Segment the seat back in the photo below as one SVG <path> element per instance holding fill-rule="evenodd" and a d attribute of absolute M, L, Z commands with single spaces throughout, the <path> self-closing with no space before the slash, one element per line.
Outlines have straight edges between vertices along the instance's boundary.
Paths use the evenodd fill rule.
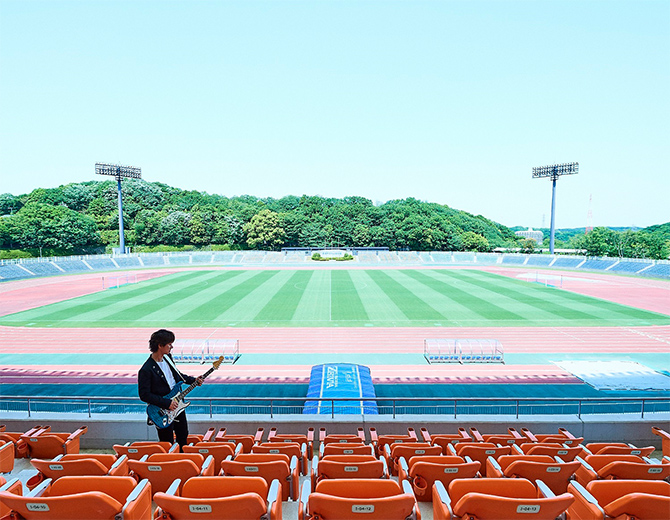
<path fill-rule="evenodd" d="M 627 455 L 636 455 L 642 457 L 647 457 L 651 455 L 655 448 L 650 446 L 639 448 L 622 443 L 590 443 L 585 446 L 591 453 L 596 454 Z"/>
<path fill-rule="evenodd" d="M 565 512 L 575 499 L 571 494 L 566 493 L 549 498 L 512 498 L 495 495 L 488 495 L 472 492 L 465 495 L 453 505 L 453 513 L 459 518 L 475 518 L 479 520 L 498 520 L 502 518 L 509 520 L 518 519 L 553 520 Z"/>
<path fill-rule="evenodd" d="M 460 457 L 452 456 L 414 456 L 409 459 L 408 464 L 409 473 L 408 477 L 418 501 L 430 501 L 432 498 L 432 488 L 436 481 L 441 481 L 446 489 L 454 479 L 475 478 L 480 468 L 481 464 L 477 461 L 467 462 Z"/>
<path fill-rule="evenodd" d="M 469 493 L 476 493 L 484 495 L 491 495 L 503 497 L 518 498 L 534 498 L 538 495 L 534 484 L 526 479 L 491 478 L 483 479 L 473 478 L 475 479 L 457 479 L 452 481 L 447 489 L 453 505 L 457 502 L 464 496 Z"/>
<path fill-rule="evenodd" d="M 611 463 L 616 462 L 644 463 L 643 459 L 638 456 L 632 455 L 621 455 L 600 454 L 596 455 L 587 455 L 584 459 L 598 474 L 601 469 Z"/>
<path fill-rule="evenodd" d="M 189 478 L 200 475 L 202 463 L 202 455 L 198 454 L 164 454 L 160 453 L 149 456 L 147 460 L 143 461 L 132 460 L 128 461 L 128 467 L 138 479 L 148 479 L 151 484 L 153 492 L 162 491 L 166 491 L 174 480 L 178 478 L 182 480 L 182 484 Z M 165 458 L 174 455 L 181 455 L 187 457 L 179 458 Z M 199 464 L 193 459 L 200 460 Z"/>
<path fill-rule="evenodd" d="M 26 520 L 73 520 L 73 511 L 85 511 L 87 520 L 109 520 L 115 518 L 115 515 L 121 513 L 123 505 L 105 493 L 97 491 L 62 496 L 36 497 L 27 497 L 4 492 L 0 492 L 0 499 L 7 507 Z"/>
<path fill-rule="evenodd" d="M 0 473 L 9 473 L 13 470 L 15 461 L 15 444 L 11 441 L 4 441 L 0 440 Z"/>
<path fill-rule="evenodd" d="M 250 453 L 252 447 L 255 442 L 255 438 L 251 435 L 223 434 L 220 431 L 215 437 L 215 441 L 220 442 L 231 442 L 242 445 L 242 449 L 243 453 Z"/>
<path fill-rule="evenodd" d="M 31 465 L 38 470 L 38 474 L 30 478 L 26 483 L 28 489 L 33 489 L 44 480 L 49 478 L 55 481 L 60 478 L 66 476 L 77 476 L 81 475 L 94 476 L 105 476 L 110 469 L 101 462 L 93 458 L 81 458 L 83 459 L 67 460 L 61 459 L 57 460 L 31 459 Z"/>
<path fill-rule="evenodd" d="M 244 493 L 232 496 L 201 498 L 195 498 L 170 495 L 163 492 L 157 492 L 153 498 L 154 502 L 163 512 L 168 514 L 170 518 L 182 520 L 200 520 L 205 513 L 210 518 L 215 518 L 221 520 L 257 520 L 267 513 L 267 507 L 265 499 L 255 493 Z"/>
<path fill-rule="evenodd" d="M 403 492 L 398 483 L 392 480 L 360 479 L 346 479 L 344 480 L 325 480 L 317 484 L 315 491 L 310 494 L 308 499 L 306 520 L 314 518 L 350 518 L 359 513 L 367 519 L 394 520 L 405 520 L 417 512 L 416 498 Z"/>
<path fill-rule="evenodd" d="M 332 443 L 321 446 L 321 456 L 340 455 L 374 455 L 374 450 L 371 445 L 368 445 L 360 443 Z"/>
<path fill-rule="evenodd" d="M 649 464 L 641 462 L 614 461 L 600 468 L 598 472 L 598 476 L 603 479 L 619 479 L 642 480 L 666 480 L 670 475 L 670 464 Z"/>
<path fill-rule="evenodd" d="M 497 460 L 501 456 L 511 454 L 511 446 L 497 446 L 491 443 L 460 443 L 455 446 L 455 450 L 458 456 L 464 457 L 469 456 L 472 460 L 480 462 L 480 470 L 482 476 L 486 476 L 486 459 L 490 456 Z"/>
<path fill-rule="evenodd" d="M 266 442 L 252 446 L 251 453 L 280 454 L 284 454 L 290 457 L 294 456 L 301 460 L 302 456 L 300 443 L 292 442 L 284 442 L 279 441 L 275 442 Z"/>
<path fill-rule="evenodd" d="M 643 493 L 649 495 L 657 495 L 670 497 L 670 483 L 664 481 L 648 480 L 625 480 L 600 480 L 589 482 L 585 488 L 598 502 L 602 507 L 614 501 L 632 493 Z"/>
<path fill-rule="evenodd" d="M 291 497 L 296 497 L 297 493 L 296 489 L 298 480 L 297 467 L 293 475 L 290 468 L 290 461 L 288 456 L 283 454 L 240 454 L 233 460 L 224 460 L 221 464 L 221 469 L 224 476 L 257 476 L 263 478 L 269 486 L 273 480 L 277 479 L 281 483 L 283 496 L 282 500 L 286 501 Z"/>
<path fill-rule="evenodd" d="M 581 454 L 582 448 L 578 446 L 569 447 L 558 443 L 525 443 L 519 446 L 524 453 L 530 455 L 547 455 L 553 457 L 557 456 L 566 461 L 573 461 L 577 455 Z"/>
<path fill-rule="evenodd" d="M 350 478 L 386 478 L 384 461 L 375 458 L 373 455 L 332 455 L 325 457 L 317 463 L 318 472 L 315 476 L 315 483 L 325 479 Z"/>
<path fill-rule="evenodd" d="M 150 455 L 156 453 L 167 453 L 172 445 L 168 442 L 161 442 L 163 443 L 155 442 L 157 443 L 146 444 L 134 443 L 130 445 L 119 445 L 117 444 L 113 445 L 113 449 L 118 457 L 125 455 L 131 460 L 139 460 L 145 455 Z"/>
<path fill-rule="evenodd" d="M 222 461 L 228 456 L 234 456 L 236 444 L 229 442 L 199 442 L 193 445 L 187 445 L 183 446 L 184 453 L 197 453 L 206 458 L 207 456 L 211 455 L 214 460 L 215 468 L 219 468 Z"/>
<path fill-rule="evenodd" d="M 550 488 L 553 493 L 557 494 L 566 493 L 568 484 L 575 472 L 582 464 L 578 461 L 559 463 L 547 456 L 551 460 L 547 462 L 541 461 L 519 459 L 507 463 L 503 474 L 507 477 L 527 478 L 534 483 L 537 479 L 541 480 Z M 502 456 L 498 462 L 502 464 Z"/>

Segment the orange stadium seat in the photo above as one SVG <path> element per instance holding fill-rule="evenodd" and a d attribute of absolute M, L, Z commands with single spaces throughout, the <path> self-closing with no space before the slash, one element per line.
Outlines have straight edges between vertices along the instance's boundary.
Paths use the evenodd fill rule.
<path fill-rule="evenodd" d="M 58 433 L 40 430 L 28 436 L 24 437 L 27 441 L 29 456 L 33 458 L 50 459 L 62 454 L 79 453 L 80 443 L 80 437 L 87 432 L 87 426 L 83 426 L 72 433 Z"/>
<path fill-rule="evenodd" d="M 255 453 L 249 454 L 243 453 L 237 455 L 234 460 L 228 458 L 221 463 L 221 471 L 224 476 L 260 476 L 270 485 L 275 478 L 282 484 L 282 500 L 297 500 L 299 488 L 299 473 L 297 457 L 290 458 L 283 454 L 261 454 Z"/>
<path fill-rule="evenodd" d="M 15 478 L 7 482 L 4 477 L 0 476 L 0 492 L 4 492 L 14 494 L 22 495 L 23 487 L 19 479 Z M 4 504 L 0 495 L 0 518 L 5 518 L 11 511 L 8 506 L 4 505 Z"/>
<path fill-rule="evenodd" d="M 603 442 L 593 442 L 582 446 L 582 452 L 580 455 L 583 457 L 594 454 L 610 454 L 614 455 L 618 454 L 635 455 L 642 457 L 648 457 L 654 452 L 655 448 L 650 446 L 639 448 L 631 444 L 612 442 L 613 443 Z"/>
<path fill-rule="evenodd" d="M 656 520 L 667 520 L 670 516 L 670 483 L 662 481 L 630 480 L 603 480 L 591 482 L 585 487 L 577 482 L 571 482 L 567 490 L 575 497 L 575 501 L 568 509 L 568 519 L 573 520 L 611 520 L 615 519 Z"/>
<path fill-rule="evenodd" d="M 222 520 L 282 520 L 281 484 L 276 479 L 269 485 L 261 477 L 192 477 L 183 484 L 177 479 L 166 492 L 158 492 L 153 496 L 157 507 L 154 517 L 155 520 L 199 520 L 203 518 L 214 518 Z M 181 485 L 181 493 L 178 492 Z"/>
<path fill-rule="evenodd" d="M 84 476 L 67 476 L 52 482 L 49 478 L 25 496 L 0 490 L 0 504 L 10 510 L 10 518 L 29 520 L 72 520 L 76 518 L 85 518 L 89 520 L 150 520 L 152 507 L 151 498 L 151 486 L 146 479 L 138 483 L 130 476 Z"/>
<path fill-rule="evenodd" d="M 436 481 L 440 481 L 446 488 L 452 480 L 459 478 L 475 478 L 478 474 L 481 464 L 468 458 L 441 455 L 435 456 L 425 455 L 427 456 L 414 456 L 407 460 L 401 457 L 399 461 L 399 481 L 406 480 L 411 484 L 418 501 L 432 501 L 432 487 Z"/>
<path fill-rule="evenodd" d="M 565 512 L 575 499 L 572 495 L 565 493 L 557 496 L 542 482 L 538 480 L 537 487 L 527 479 L 512 479 L 487 478 L 483 479 L 456 479 L 449 484 L 448 492 L 439 480 L 433 487 L 433 520 L 440 520 L 501 520 L 527 519 L 540 520 L 553 520 Z"/>
<path fill-rule="evenodd" d="M 262 441 L 263 429 L 259 428 L 255 435 L 241 434 L 228 434 L 226 428 L 221 428 L 216 434 L 213 440 L 215 442 L 234 442 L 242 445 L 242 453 L 250 453 L 253 445 Z"/>
<path fill-rule="evenodd" d="M 413 428 L 409 427 L 407 435 L 399 435 L 395 434 L 385 435 L 378 435 L 376 428 L 372 427 L 369 429 L 372 443 L 375 450 L 375 454 L 379 457 L 383 456 L 384 450 L 384 446 L 387 444 L 401 443 L 414 442 L 418 442 L 416 434 Z"/>
<path fill-rule="evenodd" d="M 119 457 L 124 455 L 131 460 L 140 460 L 143 456 L 158 453 L 164 453 L 175 452 L 178 448 L 178 444 L 172 444 L 168 442 L 153 441 L 137 441 L 132 443 L 127 443 L 123 445 L 114 444 L 113 448 L 118 458 Z"/>
<path fill-rule="evenodd" d="M 27 489 L 32 489 L 48 478 L 54 481 L 65 476 L 83 476 L 87 475 L 96 476 L 108 475 L 115 476 L 129 476 L 128 459 L 124 456 L 117 459 L 114 454 L 102 454 L 89 453 L 85 454 L 78 454 L 60 455 L 51 460 L 37 459 L 31 459 L 31 465 L 39 472 L 26 482 Z"/>
<path fill-rule="evenodd" d="M 662 452 L 664 456 L 670 457 L 670 433 L 669 433 L 662 429 L 657 427 L 652 427 L 652 433 L 662 438 Z"/>
<path fill-rule="evenodd" d="M 443 454 L 447 454 L 447 444 L 456 444 L 460 442 L 473 442 L 474 439 L 470 436 L 465 428 L 460 427 L 457 434 L 430 434 L 426 427 L 421 427 L 420 433 L 424 441 L 433 444 L 441 446 L 443 449 Z"/>
<path fill-rule="evenodd" d="M 433 445 L 426 442 L 416 442 L 414 443 L 402 443 L 386 444 L 384 447 L 383 457 L 386 461 L 390 471 L 393 476 L 398 476 L 398 462 L 399 458 L 403 457 L 407 460 L 411 457 L 419 455 L 442 455 L 442 447 L 438 445 Z"/>
<path fill-rule="evenodd" d="M 183 453 L 198 453 L 206 457 L 210 455 L 213 457 L 214 461 L 215 473 L 220 467 L 221 463 L 226 457 L 231 456 L 235 457 L 236 453 L 241 452 L 242 448 L 241 444 L 236 444 L 233 442 L 197 442 L 199 443 L 185 445 L 183 448 Z"/>
<path fill-rule="evenodd" d="M 420 520 L 420 515 L 418 505 L 410 486 L 407 482 L 402 485 L 392 479 L 335 479 L 320 481 L 312 493 L 309 481 L 305 482 L 301 490 L 298 520 L 341 519 L 362 517 L 368 520 Z"/>
<path fill-rule="evenodd" d="M 512 450 L 510 445 L 502 446 L 490 443 L 472 443 L 464 442 L 453 445 L 448 445 L 449 455 L 456 455 L 464 458 L 469 457 L 474 461 L 480 462 L 480 472 L 485 478 L 486 474 L 486 462 L 489 456 L 497 460 L 500 456 L 512 454 Z"/>
<path fill-rule="evenodd" d="M 158 453 L 143 457 L 140 461 L 128 460 L 128 467 L 137 480 L 148 479 L 154 493 L 160 491 L 165 492 L 176 478 L 183 479 L 182 482 L 193 476 L 213 476 L 216 470 L 211 456 L 205 458 L 199 453 Z"/>
<path fill-rule="evenodd" d="M 358 426 L 356 434 L 326 434 L 326 428 L 323 427 L 319 429 L 319 439 L 320 445 L 335 443 L 346 443 L 365 444 L 366 441 L 364 429 Z"/>
<path fill-rule="evenodd" d="M 374 449 L 371 445 L 359 443 L 347 442 L 345 443 L 337 443 L 321 444 L 319 448 L 319 457 L 331 455 L 370 455 L 374 456 Z"/>
<path fill-rule="evenodd" d="M 9 442 L 14 442 L 15 458 L 23 458 L 28 457 L 28 453 L 27 438 L 36 433 L 41 431 L 46 432 L 50 431 L 50 426 L 35 426 L 25 432 L 7 432 L 5 427 L 3 424 L 3 428 L 0 432 L 0 441 Z"/>
<path fill-rule="evenodd" d="M 528 439 L 524 436 L 520 434 L 513 428 L 508 428 L 508 434 L 482 434 L 481 437 L 484 442 L 495 443 L 493 444 L 509 445 L 526 443 Z M 472 428 L 471 431 L 476 429 Z"/>
<path fill-rule="evenodd" d="M 532 482 L 540 479 L 556 494 L 565 493 L 569 481 L 581 465 L 580 461 L 565 462 L 546 455 L 503 455 L 496 460 L 492 458 L 487 459 L 487 478 L 498 478 L 507 477 L 528 479 Z"/>
<path fill-rule="evenodd" d="M 609 479 L 648 480 L 664 480 L 670 476 L 670 464 L 653 463 L 649 460 L 633 455 L 590 455 L 584 458 L 576 457 L 582 464 L 575 473 L 576 480 L 583 486 L 594 480 Z"/>
<path fill-rule="evenodd" d="M 306 434 L 281 434 L 277 433 L 277 429 L 274 427 L 269 430 L 267 442 L 294 442 L 300 444 L 305 444 L 307 447 L 307 456 L 310 460 L 313 456 L 314 432 L 314 428 L 309 427 Z"/>
<path fill-rule="evenodd" d="M 0 440 L 0 473 L 9 473 L 13 470 L 15 461 L 15 444 L 11 441 L 4 441 Z"/>
<path fill-rule="evenodd" d="M 576 437 L 566 429 L 561 427 L 556 434 L 534 434 L 525 428 L 521 428 L 523 435 L 533 442 L 552 443 L 558 443 L 565 444 L 572 447 L 583 443 L 584 439 L 583 437 Z"/>
<path fill-rule="evenodd" d="M 298 466 L 301 474 L 306 476 L 308 469 L 308 451 L 306 443 L 299 444 L 296 442 L 266 442 L 252 446 L 252 453 L 284 454 L 291 458 L 295 456 L 298 460 Z"/>
<path fill-rule="evenodd" d="M 328 479 L 359 478 L 380 478 L 384 479 L 389 478 L 388 468 L 384 459 L 378 459 L 372 455 L 331 455 L 325 457 L 320 460 L 315 456 L 312 462 L 311 473 L 311 484 L 314 489 L 320 480 Z"/>
<path fill-rule="evenodd" d="M 513 453 L 532 455 L 548 455 L 552 457 L 558 456 L 565 461 L 573 461 L 575 457 L 581 454 L 582 450 L 582 445 L 572 447 L 557 443 L 526 443 L 519 445 L 513 445 Z"/>

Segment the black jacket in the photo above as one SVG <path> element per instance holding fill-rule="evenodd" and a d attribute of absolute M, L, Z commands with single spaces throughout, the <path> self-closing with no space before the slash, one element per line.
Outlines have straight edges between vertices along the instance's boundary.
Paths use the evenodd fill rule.
<path fill-rule="evenodd" d="M 141 400 L 149 404 L 152 404 L 164 409 L 168 409 L 170 405 L 171 400 L 165 397 L 171 390 L 171 389 L 162 370 L 150 355 L 147 360 L 143 365 L 138 372 L 138 393 Z M 177 371 L 168 363 L 176 382 L 184 381 L 187 384 L 191 384 L 197 379 Z"/>

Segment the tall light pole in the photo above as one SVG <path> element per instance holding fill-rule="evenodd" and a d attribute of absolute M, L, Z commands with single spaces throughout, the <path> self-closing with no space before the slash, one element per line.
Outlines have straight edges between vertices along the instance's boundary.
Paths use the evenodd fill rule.
<path fill-rule="evenodd" d="M 565 163 L 539 167 L 534 167 L 532 170 L 532 178 L 550 178 L 552 181 L 552 194 L 551 217 L 550 240 L 550 254 L 554 254 L 555 222 L 555 209 L 556 187 L 556 182 L 559 176 L 566 175 L 577 174 L 579 170 L 579 163 L 575 162 L 571 163 Z"/>
<path fill-rule="evenodd" d="M 136 167 L 101 163 L 95 163 L 95 173 L 102 175 L 110 175 L 115 177 L 117 181 L 118 199 L 119 227 L 119 237 L 120 241 L 119 250 L 120 254 L 126 254 L 123 221 L 123 212 L 122 191 L 121 182 L 122 178 L 132 178 L 141 179 L 141 169 Z"/>

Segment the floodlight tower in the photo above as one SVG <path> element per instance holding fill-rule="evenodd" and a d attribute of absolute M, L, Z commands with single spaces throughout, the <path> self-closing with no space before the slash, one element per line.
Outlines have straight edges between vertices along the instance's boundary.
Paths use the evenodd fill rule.
<path fill-rule="evenodd" d="M 534 167 L 532 170 L 532 178 L 544 178 L 549 177 L 552 181 L 552 196 L 551 217 L 550 240 L 550 254 L 554 254 L 555 220 L 555 208 L 556 182 L 559 176 L 566 175 L 577 174 L 579 170 L 579 163 L 575 162 L 571 163 L 565 163 L 539 167 Z"/>
<path fill-rule="evenodd" d="M 141 169 L 136 167 L 101 163 L 95 163 L 95 173 L 102 175 L 110 175 L 115 177 L 117 181 L 118 199 L 119 225 L 119 237 L 120 241 L 119 250 L 120 254 L 125 254 L 125 243 L 123 221 L 123 214 L 122 191 L 121 182 L 122 178 L 130 178 L 141 179 Z"/>

